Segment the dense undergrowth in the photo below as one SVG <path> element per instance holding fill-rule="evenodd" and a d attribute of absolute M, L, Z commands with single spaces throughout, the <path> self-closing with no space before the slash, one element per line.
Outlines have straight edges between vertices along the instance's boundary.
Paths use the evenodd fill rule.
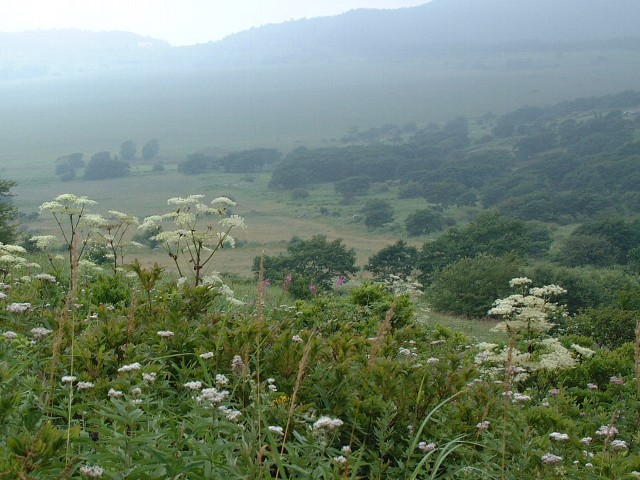
<path fill-rule="evenodd" d="M 269 304 L 269 288 L 262 282 L 245 305 L 234 305 L 209 285 L 179 285 L 165 272 L 148 295 L 138 279 L 118 274 L 81 283 L 77 299 L 71 299 L 62 282 L 44 275 L 4 280 L 0 343 L 0 477 L 14 478 L 164 478 L 623 478 L 640 468 L 638 453 L 638 402 L 632 342 L 609 351 L 587 337 L 558 336 L 560 343 L 575 350 L 571 368 L 522 368 L 516 376 L 515 345 L 487 345 L 443 327 L 429 327 L 415 321 L 410 300 L 370 284 L 287 304 Z M 509 358 L 496 370 L 495 358 L 510 352 Z M 495 356 L 491 367 L 482 359 L 489 351 Z M 532 346 L 531 338 L 517 336 L 517 342 Z M 526 378 L 516 378 L 526 369 Z M 114 303 L 101 302 L 109 296 Z"/>
<path fill-rule="evenodd" d="M 66 260 L 51 254 L 49 237 L 36 237 L 42 251 L 32 259 L 23 247 L 0 244 L 0 478 L 34 479 L 71 478 L 154 479 L 266 478 L 383 479 L 457 478 L 470 479 L 633 478 L 640 475 L 639 430 L 638 340 L 633 344 L 632 312 L 613 311 L 611 325 L 599 309 L 573 317 L 557 301 L 565 290 L 555 285 L 535 287 L 527 277 L 512 278 L 510 294 L 494 302 L 488 314 L 498 320 L 505 340 L 494 343 L 422 321 L 415 308 L 416 284 L 398 277 L 394 283 L 356 283 L 344 278 L 301 299 L 265 280 L 263 267 L 254 288 L 248 280 L 231 289 L 221 276 L 204 271 L 223 244 L 233 243 L 230 230 L 244 226 L 241 218 L 227 215 L 228 197 L 218 197 L 208 207 L 200 194 L 168 200 L 177 210 L 145 219 L 143 228 L 171 221 L 179 228 L 155 235 L 175 262 L 175 272 L 124 261 L 129 244 L 123 232 L 138 220 L 113 210 L 109 220 L 85 212 L 91 200 L 66 193 L 42 206 L 54 214 L 69 255 Z M 110 274 L 89 267 L 82 259 L 90 238 L 97 238 L 111 250 Z"/>

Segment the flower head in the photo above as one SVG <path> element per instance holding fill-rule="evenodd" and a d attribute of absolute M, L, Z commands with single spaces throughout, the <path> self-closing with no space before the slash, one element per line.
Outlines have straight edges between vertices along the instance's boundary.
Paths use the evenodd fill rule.
<path fill-rule="evenodd" d="M 194 390 L 198 390 L 202 389 L 202 382 L 198 381 L 191 381 L 183 384 L 184 387 L 188 389 Z"/>
<path fill-rule="evenodd" d="M 111 388 L 108 392 L 108 396 L 114 398 L 121 398 L 125 395 L 124 394 L 122 391 Z"/>
<path fill-rule="evenodd" d="M 80 467 L 80 472 L 84 475 L 85 475 L 89 478 L 98 478 L 102 476 L 103 472 L 103 468 L 98 466 L 90 466 L 87 465 Z"/>
<path fill-rule="evenodd" d="M 268 426 L 268 430 L 279 435 L 283 435 L 284 434 L 284 430 L 283 427 L 279 426 Z"/>
<path fill-rule="evenodd" d="M 542 461 L 547 464 L 554 464 L 562 462 L 563 458 L 563 457 L 555 455 L 551 453 L 547 453 L 541 457 Z"/>
<path fill-rule="evenodd" d="M 318 419 L 313 425 L 313 430 L 319 430 L 330 431 L 338 428 L 343 425 L 343 421 L 338 418 L 333 419 L 327 416 L 323 416 Z"/>
<path fill-rule="evenodd" d="M 52 330 L 42 327 L 35 327 L 30 330 L 30 332 L 36 339 L 40 339 L 45 337 L 52 333 Z"/>
<path fill-rule="evenodd" d="M 556 441 L 564 441 L 569 440 L 569 435 L 565 433 L 553 432 L 548 436 L 553 440 Z"/>
<path fill-rule="evenodd" d="M 12 331 L 7 331 L 2 334 L 2 335 L 5 339 L 9 340 L 13 340 L 18 337 L 18 334 L 16 332 Z"/>
<path fill-rule="evenodd" d="M 427 443 L 423 441 L 418 444 L 418 448 L 424 452 L 427 453 L 433 451 L 437 449 L 437 445 L 433 442 Z"/>
<path fill-rule="evenodd" d="M 119 373 L 123 373 L 135 371 L 140 370 L 141 366 L 140 363 L 136 362 L 135 363 L 127 365 L 121 366 L 118 370 Z"/>
<path fill-rule="evenodd" d="M 32 308 L 32 307 L 31 303 L 25 302 L 21 303 L 12 303 L 6 307 L 6 310 L 12 313 L 24 313 Z"/>

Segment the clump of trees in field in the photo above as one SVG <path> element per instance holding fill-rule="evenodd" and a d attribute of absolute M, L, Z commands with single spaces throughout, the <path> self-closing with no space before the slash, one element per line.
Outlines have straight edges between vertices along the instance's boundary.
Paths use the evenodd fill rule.
<path fill-rule="evenodd" d="M 91 180 L 97 180 L 119 178 L 129 175 L 130 171 L 130 162 L 137 160 L 137 144 L 132 140 L 127 140 L 121 143 L 119 150 L 119 155 L 115 155 L 108 151 L 94 153 L 89 160 L 85 161 L 83 152 L 76 152 L 58 157 L 55 162 L 55 174 L 63 181 L 71 181 L 76 179 Z M 141 151 L 143 161 L 149 161 L 155 158 L 159 151 L 159 141 L 154 139 L 146 142 Z M 154 168 L 156 172 L 162 168 Z"/>

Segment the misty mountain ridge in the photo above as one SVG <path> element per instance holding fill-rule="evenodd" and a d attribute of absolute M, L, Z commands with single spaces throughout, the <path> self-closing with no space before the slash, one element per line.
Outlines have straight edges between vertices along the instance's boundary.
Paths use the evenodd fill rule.
<path fill-rule="evenodd" d="M 179 68 L 211 68 L 231 66 L 258 66 L 305 62 L 327 62 L 358 59 L 369 61 L 393 59 L 399 61 L 446 55 L 557 48 L 562 49 L 593 48 L 597 42 L 607 47 L 640 49 L 640 2 L 635 0 L 522 0 L 435 0 L 421 6 L 391 10 L 359 9 L 335 16 L 298 20 L 258 27 L 229 36 L 219 41 L 183 47 L 172 47 L 165 41 L 125 32 L 88 32 L 76 30 L 35 31 L 18 33 L 0 33 L 0 78 L 9 79 L 27 78 L 44 74 L 131 67 Z"/>

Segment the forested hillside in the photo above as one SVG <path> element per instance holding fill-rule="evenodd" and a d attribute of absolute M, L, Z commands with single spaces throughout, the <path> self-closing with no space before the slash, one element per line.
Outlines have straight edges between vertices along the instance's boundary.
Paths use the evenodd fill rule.
<path fill-rule="evenodd" d="M 287 155 L 274 171 L 270 183 L 271 187 L 292 189 L 322 182 L 337 182 L 345 178 L 365 175 L 373 182 L 395 181 L 400 184 L 402 197 L 423 197 L 429 202 L 442 205 L 475 205 L 495 208 L 506 215 L 527 220 L 567 222 L 613 212 L 618 213 L 637 212 L 640 207 L 640 173 L 637 167 L 640 160 L 640 92 L 628 91 L 614 95 L 563 102 L 547 107 L 524 107 L 497 118 L 486 116 L 471 127 L 467 118 L 460 117 L 441 126 L 433 124 L 410 134 L 396 126 L 393 135 L 372 134 L 346 137 L 361 141 L 348 146 L 315 149 L 299 148 Z M 372 139 L 363 145 L 362 138 Z"/>

